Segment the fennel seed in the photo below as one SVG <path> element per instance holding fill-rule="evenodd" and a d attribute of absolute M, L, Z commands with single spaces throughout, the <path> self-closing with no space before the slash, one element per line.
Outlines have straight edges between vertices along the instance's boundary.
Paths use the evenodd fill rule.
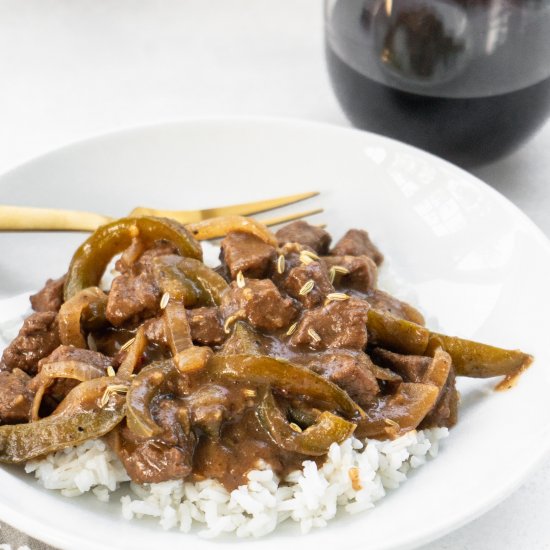
<path fill-rule="evenodd" d="M 289 326 L 289 328 L 286 333 L 287 336 L 291 336 L 295 331 L 297 327 L 298 323 L 296 322 Z"/>
<path fill-rule="evenodd" d="M 299 258 L 301 263 L 305 265 L 308 265 L 314 262 L 316 260 L 314 260 L 308 255 L 303 253 L 306 251 L 302 251 L 300 254 Z"/>
<path fill-rule="evenodd" d="M 298 433 L 302 433 L 303 430 L 297 424 L 293 422 L 292 421 L 289 425 L 290 428 L 294 431 Z"/>
<path fill-rule="evenodd" d="M 163 310 L 166 308 L 170 300 L 170 294 L 167 292 L 165 292 L 162 296 L 160 303 L 160 309 Z"/>
<path fill-rule="evenodd" d="M 246 284 L 244 276 L 242 272 L 243 271 L 239 271 L 236 277 L 237 286 L 240 288 L 244 288 Z"/>
<path fill-rule="evenodd" d="M 277 261 L 277 271 L 279 274 L 283 274 L 285 270 L 285 256 L 282 254 L 280 254 Z"/>
<path fill-rule="evenodd" d="M 348 269 L 343 266 L 338 265 L 334 265 L 331 269 L 333 269 L 335 273 L 339 273 L 345 275 L 349 274 L 350 273 L 349 269 Z"/>
<path fill-rule="evenodd" d="M 350 273 L 349 269 L 339 265 L 334 265 L 330 267 L 329 272 L 329 279 L 332 285 L 334 283 L 336 276 L 337 273 L 342 275 L 346 275 Z"/>
<path fill-rule="evenodd" d="M 311 251 L 307 250 L 302 250 L 300 254 L 302 256 L 306 256 L 315 261 L 317 261 L 320 259 L 318 255 Z"/>
<path fill-rule="evenodd" d="M 238 320 L 240 318 L 236 315 L 231 315 L 225 320 L 224 325 L 224 332 L 228 335 L 231 331 L 231 326 L 234 322 Z"/>
<path fill-rule="evenodd" d="M 107 375 L 110 377 L 115 377 L 116 375 L 114 368 L 112 366 L 108 366 L 107 369 Z"/>
<path fill-rule="evenodd" d="M 309 336 L 317 343 L 321 341 L 321 337 L 319 335 L 313 328 L 309 328 L 308 331 L 307 330 Z"/>
<path fill-rule="evenodd" d="M 299 295 L 304 296 L 311 292 L 315 286 L 315 282 L 314 281 L 310 279 L 303 285 L 299 292 Z"/>
<path fill-rule="evenodd" d="M 91 351 L 97 351 L 97 346 L 94 338 L 91 333 L 89 333 L 86 338 L 88 347 Z"/>
<path fill-rule="evenodd" d="M 132 338 L 123 344 L 120 349 L 121 352 L 125 351 L 134 343 L 135 339 L 135 338 L 136 337 Z"/>
<path fill-rule="evenodd" d="M 326 297 L 326 302 L 335 301 L 343 301 L 347 300 L 351 297 L 350 296 L 344 293 L 336 292 L 332 293 L 329 293 Z"/>
<path fill-rule="evenodd" d="M 128 391 L 128 386 L 120 384 L 114 384 L 116 385 L 111 385 L 107 387 L 100 401 L 100 407 L 102 408 L 106 406 L 111 396 L 115 393 L 126 394 Z"/>

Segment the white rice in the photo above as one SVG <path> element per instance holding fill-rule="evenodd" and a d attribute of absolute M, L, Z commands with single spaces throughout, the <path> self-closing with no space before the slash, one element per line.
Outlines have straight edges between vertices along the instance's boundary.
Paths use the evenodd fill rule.
<path fill-rule="evenodd" d="M 327 460 L 320 469 L 313 461 L 304 461 L 302 471 L 293 471 L 282 484 L 272 470 L 261 464 L 248 474 L 248 483 L 228 492 L 219 482 L 212 480 L 201 481 L 196 483 L 177 481 L 140 485 L 129 482 L 130 494 L 120 498 L 122 516 L 128 520 L 148 516 L 156 517 L 164 529 L 178 528 L 188 533 L 195 524 L 200 527 L 199 536 L 210 538 L 226 533 L 233 533 L 240 537 L 261 537 L 273 531 L 279 523 L 289 519 L 298 523 L 303 534 L 315 527 L 323 527 L 341 510 L 351 514 L 368 510 L 385 495 L 388 489 L 395 489 L 406 480 L 408 472 L 425 464 L 428 458 L 437 456 L 440 440 L 448 436 L 446 427 L 428 430 L 411 432 L 393 441 L 359 440 L 352 437 L 339 445 L 335 443 L 330 447 Z M 24 470 L 29 473 L 33 472 L 41 485 L 48 489 L 59 490 L 64 496 L 77 496 L 90 491 L 101 501 L 109 501 L 110 493 L 127 484 L 129 479 L 120 461 L 102 440 L 94 440 L 50 455 L 42 460 L 28 462 Z M 353 488 L 352 475 L 359 483 Z"/>
<path fill-rule="evenodd" d="M 448 436 L 447 428 L 411 432 L 393 441 L 359 440 L 353 437 L 340 444 L 333 444 L 321 469 L 312 461 L 304 461 L 302 470 L 291 473 L 283 483 L 266 465 L 258 464 L 258 469 L 249 472 L 247 484 L 229 493 L 218 481 L 208 480 L 195 483 L 176 481 L 140 485 L 131 483 L 122 463 L 102 440 L 94 440 L 54 453 L 44 459 L 28 462 L 24 471 L 34 474 L 41 485 L 69 497 L 78 496 L 90 491 L 101 501 L 109 501 L 112 492 L 126 486 L 128 494 L 120 498 L 122 516 L 129 520 L 148 516 L 157 518 L 162 528 L 188 532 L 196 525 L 200 537 L 212 538 L 225 533 L 233 533 L 238 537 L 262 537 L 273 531 L 279 523 L 288 520 L 297 522 L 302 533 L 324 526 L 341 511 L 352 514 L 369 510 L 390 490 L 398 488 L 409 472 L 425 464 L 427 460 L 437 455 L 440 440 Z M 0 351 L 15 337 L 23 319 L 21 312 L 28 308 L 27 296 L 19 296 L 15 299 L 4 301 L 0 319 Z M 395 275 L 391 273 L 382 276 L 385 288 Z M 414 303 L 415 295 L 399 296 Z M 360 483 L 353 487 L 352 474 Z"/>

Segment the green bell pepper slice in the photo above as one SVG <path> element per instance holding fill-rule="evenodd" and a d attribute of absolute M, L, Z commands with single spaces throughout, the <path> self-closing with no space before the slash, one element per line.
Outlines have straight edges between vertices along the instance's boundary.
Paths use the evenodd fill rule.
<path fill-rule="evenodd" d="M 284 450 L 310 456 L 321 456 L 327 453 L 332 443 L 341 443 L 355 431 L 356 424 L 327 411 L 322 412 L 314 422 L 314 423 L 302 431 L 298 426 L 289 424 L 284 415 L 276 403 L 271 390 L 265 387 L 259 406 L 256 411 L 256 415 L 260 424 L 276 445 Z"/>
<path fill-rule="evenodd" d="M 133 238 L 139 237 L 145 246 L 149 248 L 156 240 L 165 240 L 174 244 L 181 255 L 202 260 L 202 250 L 199 243 L 184 226 L 173 220 L 153 217 L 130 217 L 117 220 L 100 227 L 77 249 L 71 261 L 64 287 L 64 299 L 68 300 L 85 288 L 98 285 L 107 266 L 114 256 L 129 247 Z"/>

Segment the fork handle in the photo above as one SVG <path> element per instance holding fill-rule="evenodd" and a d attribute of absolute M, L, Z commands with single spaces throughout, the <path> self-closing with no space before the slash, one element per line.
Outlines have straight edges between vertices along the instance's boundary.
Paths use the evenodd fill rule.
<path fill-rule="evenodd" d="M 94 213 L 68 210 L 25 207 L 0 205 L 0 231 L 26 231 L 35 230 L 54 231 L 93 231 L 99 226 L 113 220 L 112 218 Z"/>

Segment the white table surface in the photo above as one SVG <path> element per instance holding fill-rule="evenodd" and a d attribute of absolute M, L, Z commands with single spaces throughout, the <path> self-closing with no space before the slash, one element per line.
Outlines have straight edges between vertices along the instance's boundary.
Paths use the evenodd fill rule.
<path fill-rule="evenodd" d="M 0 0 L 0 173 L 42 153 L 78 139 L 127 126 L 205 115 L 263 115 L 291 117 L 348 125 L 330 89 L 323 57 L 321 0 Z M 550 550 L 550 459 L 511 497 L 481 518 L 427 546 L 422 550 Z M 550 237 L 550 122 L 540 133 L 517 153 L 497 163 L 475 170 L 475 174 L 511 199 Z M 0 543 L 22 544 L 5 526 L 0 531 Z M 30 549 L 43 546 L 30 540 Z"/>

